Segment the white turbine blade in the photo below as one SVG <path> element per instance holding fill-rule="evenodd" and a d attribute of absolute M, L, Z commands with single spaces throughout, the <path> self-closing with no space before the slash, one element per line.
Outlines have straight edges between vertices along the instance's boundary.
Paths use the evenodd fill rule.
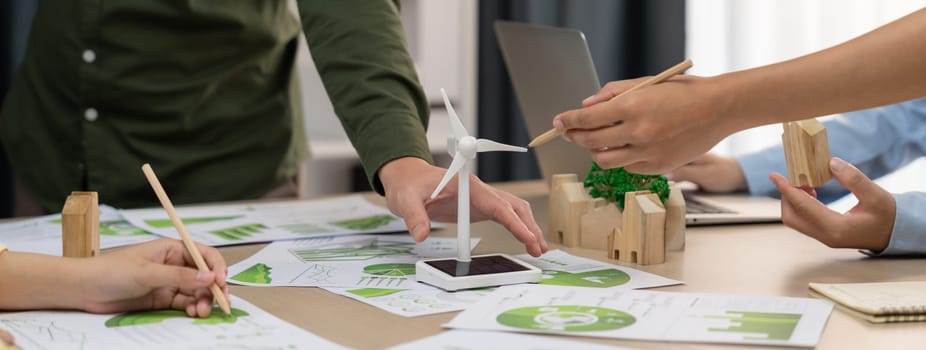
<path fill-rule="evenodd" d="M 515 152 L 525 152 L 528 150 L 523 147 L 514 146 L 500 143 L 486 139 L 477 139 L 476 150 L 478 152 L 504 151 Z"/>
<path fill-rule="evenodd" d="M 441 93 L 447 110 L 449 115 L 452 133 L 457 140 L 459 140 L 469 135 L 455 112 L 448 96 L 443 88 L 441 88 Z"/>
<path fill-rule="evenodd" d="M 466 159 L 461 153 L 456 153 L 446 173 L 437 187 L 432 193 L 431 198 L 435 198 L 452 178 L 466 163 Z"/>

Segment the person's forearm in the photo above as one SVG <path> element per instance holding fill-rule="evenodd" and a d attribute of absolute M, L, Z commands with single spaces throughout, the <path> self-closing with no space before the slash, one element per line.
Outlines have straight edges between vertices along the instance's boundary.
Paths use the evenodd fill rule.
<path fill-rule="evenodd" d="M 398 1 L 341 0 L 337 1 L 314 1 L 298 0 L 305 35 L 315 64 L 338 118 L 356 150 L 373 189 L 381 193 L 382 189 L 376 171 L 392 159 L 409 156 L 432 160 L 426 136 L 429 113 L 427 98 L 420 85 L 412 58 L 406 48 L 405 36 L 398 10 Z"/>
<path fill-rule="evenodd" d="M 825 50 L 784 62 L 722 75 L 714 78 L 718 86 L 717 95 L 720 105 L 729 113 L 720 113 L 734 119 L 727 122 L 735 124 L 740 130 L 756 126 L 785 121 L 789 121 L 873 107 L 907 100 L 926 95 L 926 41 L 921 39 L 926 33 L 926 9 L 923 9 L 850 41 Z"/>
<path fill-rule="evenodd" d="M 82 278 L 79 272 L 80 264 L 75 259 L 28 253 L 4 252 L 0 257 L 0 310 L 60 309 L 79 309 L 79 299 L 83 292 L 80 288 L 79 283 Z"/>

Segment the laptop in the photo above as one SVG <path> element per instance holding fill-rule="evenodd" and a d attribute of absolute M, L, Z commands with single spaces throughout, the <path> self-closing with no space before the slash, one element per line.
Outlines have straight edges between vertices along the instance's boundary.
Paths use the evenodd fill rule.
<path fill-rule="evenodd" d="M 495 29 L 500 48 L 530 135 L 534 137 L 552 128 L 552 118 L 560 112 L 581 107 L 581 101 L 599 91 L 601 86 L 583 32 L 573 29 L 543 26 L 503 21 L 495 21 Z M 687 212 L 686 219 L 688 225 L 704 225 L 748 223 L 780 222 L 780 204 L 778 200 L 770 197 L 755 197 L 744 194 L 709 194 L 685 190 Z M 544 179 L 548 181 L 556 174 L 576 173 L 581 179 L 589 171 L 592 161 L 589 151 L 558 138 L 542 146 L 532 149 L 538 162 Z"/>

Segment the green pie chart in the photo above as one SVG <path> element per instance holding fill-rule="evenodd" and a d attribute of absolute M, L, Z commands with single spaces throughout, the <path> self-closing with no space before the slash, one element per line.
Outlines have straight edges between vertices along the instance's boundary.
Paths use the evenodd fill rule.
<path fill-rule="evenodd" d="M 622 285 L 630 281 L 631 277 L 625 272 L 617 269 L 604 269 L 578 273 L 572 273 L 563 271 L 551 270 L 543 270 L 543 278 L 539 284 L 600 288 L 607 288 Z"/>
<path fill-rule="evenodd" d="M 564 332 L 604 331 L 614 330 L 629 326 L 635 323 L 635 317 L 625 312 L 611 309 L 592 306 L 572 305 L 563 305 L 557 306 L 547 305 L 545 306 L 537 306 L 525 307 L 508 310 L 497 316 L 496 321 L 503 325 L 516 328 L 535 330 L 542 330 Z"/>
<path fill-rule="evenodd" d="M 363 272 L 368 274 L 386 276 L 405 276 L 414 275 L 416 270 L 414 264 L 404 263 L 386 263 L 384 264 L 377 264 L 364 267 Z"/>

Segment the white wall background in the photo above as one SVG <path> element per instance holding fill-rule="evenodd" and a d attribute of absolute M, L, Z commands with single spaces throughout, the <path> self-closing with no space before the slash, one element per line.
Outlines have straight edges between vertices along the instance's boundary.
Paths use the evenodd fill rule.
<path fill-rule="evenodd" d="M 446 138 L 450 127 L 440 94 L 440 88 L 446 89 L 463 124 L 470 131 L 476 130 L 476 44 L 477 6 L 476 0 L 450 1 L 402 0 L 402 15 L 410 50 L 421 82 L 432 106 L 428 137 L 437 164 L 446 166 L 450 162 L 446 152 Z M 303 37 L 301 41 L 297 61 L 302 92 L 306 131 L 312 156 L 305 165 L 303 196 L 315 196 L 351 191 L 351 170 L 358 162 L 358 158 L 339 122 L 309 53 L 309 49 Z M 291 0 L 291 7 L 295 10 L 295 0 Z"/>
<path fill-rule="evenodd" d="M 823 0 L 687 0 L 687 54 L 696 64 L 688 73 L 709 76 L 768 64 L 796 57 L 829 47 L 857 36 L 921 8 L 925 1 Z M 712 152 L 728 155 L 750 153 L 780 142 L 781 125 L 771 125 L 744 131 L 733 135 L 716 146 Z M 926 162 L 922 159 L 879 181 L 884 187 L 894 192 L 926 189 Z M 849 198 L 833 204 L 840 209 L 851 207 L 854 199 Z"/>

